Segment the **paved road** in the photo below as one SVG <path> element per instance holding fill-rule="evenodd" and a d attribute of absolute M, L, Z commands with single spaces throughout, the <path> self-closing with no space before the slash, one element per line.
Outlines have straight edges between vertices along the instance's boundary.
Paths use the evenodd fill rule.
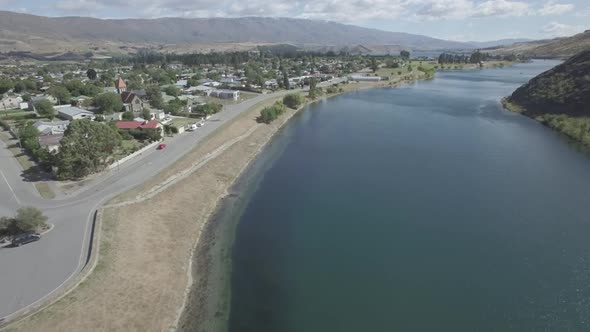
<path fill-rule="evenodd" d="M 0 248 L 0 319 L 4 318 L 8 320 L 30 306 L 40 302 L 62 288 L 65 283 L 80 272 L 87 254 L 91 221 L 94 211 L 107 200 L 142 183 L 147 179 L 174 163 L 212 132 L 258 103 L 294 91 L 282 91 L 273 94 L 261 95 L 238 104 L 226 106 L 223 111 L 213 116 L 205 126 L 193 132 L 187 132 L 172 138 L 166 138 L 167 148 L 163 150 L 150 150 L 90 182 L 80 191 L 70 197 L 52 200 L 45 200 L 40 197 L 31 183 L 22 180 L 20 166 L 7 149 L 4 143 L 0 141 L 0 216 L 12 215 L 21 206 L 37 206 L 49 217 L 49 221 L 56 227 L 39 241 L 17 248 Z M 320 85 L 332 84 L 325 82 Z M 336 79 L 333 83 L 341 81 Z"/>

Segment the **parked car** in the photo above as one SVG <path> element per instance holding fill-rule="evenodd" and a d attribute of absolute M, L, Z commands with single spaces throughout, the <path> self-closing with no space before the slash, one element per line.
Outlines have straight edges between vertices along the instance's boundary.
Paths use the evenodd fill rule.
<path fill-rule="evenodd" d="M 165 149 L 167 146 L 166 144 L 159 144 L 157 148 L 159 150 Z"/>
<path fill-rule="evenodd" d="M 37 233 L 33 233 L 31 234 L 27 234 L 18 236 L 14 238 L 11 244 L 12 247 L 19 247 L 25 244 L 26 244 L 40 240 L 41 236 L 41 235 Z"/>

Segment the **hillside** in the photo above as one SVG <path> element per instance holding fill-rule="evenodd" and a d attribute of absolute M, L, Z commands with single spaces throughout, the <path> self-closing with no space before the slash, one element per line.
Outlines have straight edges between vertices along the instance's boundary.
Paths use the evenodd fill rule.
<path fill-rule="evenodd" d="M 519 88 L 508 98 L 508 102 L 515 104 L 524 109 L 524 113 L 531 116 L 535 116 L 545 114 L 564 114 L 577 117 L 582 116 L 590 116 L 590 48 L 572 57 L 568 60 L 552 69 L 537 76 L 524 85 Z"/>
<path fill-rule="evenodd" d="M 213 48 L 217 45 L 240 44 L 288 43 L 299 46 L 352 45 L 398 45 L 412 49 L 433 49 L 470 48 L 469 44 L 432 38 L 426 36 L 397 32 L 391 32 L 332 22 L 300 19 L 251 17 L 237 18 L 196 18 L 120 19 L 101 19 L 82 17 L 44 17 L 4 11 L 0 11 L 0 44 L 4 51 L 56 51 L 58 45 L 61 50 L 68 50 L 98 47 L 116 48 L 125 45 L 151 46 L 162 48 L 183 49 L 182 45 L 204 44 Z"/>
<path fill-rule="evenodd" d="M 573 56 L 562 64 L 534 78 L 519 88 L 509 97 L 503 100 L 504 106 L 510 110 L 522 113 L 533 118 L 583 144 L 590 146 L 590 49 Z"/>
<path fill-rule="evenodd" d="M 570 37 L 557 38 L 553 39 L 517 43 L 508 46 L 489 49 L 489 53 L 506 54 L 522 54 L 530 57 L 539 58 L 567 58 L 584 50 L 590 49 L 590 30 Z"/>

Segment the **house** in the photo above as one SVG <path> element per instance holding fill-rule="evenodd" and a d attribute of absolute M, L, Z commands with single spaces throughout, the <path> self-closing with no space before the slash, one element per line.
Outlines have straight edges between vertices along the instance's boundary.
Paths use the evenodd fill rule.
<path fill-rule="evenodd" d="M 63 134 L 52 134 L 48 135 L 43 135 L 39 137 L 39 145 L 43 148 L 47 149 L 50 152 L 58 152 L 60 145 L 60 143 L 64 136 Z"/>
<path fill-rule="evenodd" d="M 124 80 L 120 77 L 115 81 L 115 87 L 117 91 L 117 93 L 121 94 L 123 92 L 127 91 L 127 86 Z"/>
<path fill-rule="evenodd" d="M 182 89 L 183 88 L 187 86 L 188 85 L 188 81 L 185 79 L 183 80 L 178 80 L 174 85 L 177 87 Z"/>
<path fill-rule="evenodd" d="M 222 99 L 229 99 L 238 100 L 240 95 L 240 91 L 238 90 L 214 90 L 208 95 Z"/>
<path fill-rule="evenodd" d="M 196 93 L 205 96 L 209 96 L 212 91 L 215 90 L 213 87 L 203 85 L 199 85 L 195 87 L 192 87 Z"/>
<path fill-rule="evenodd" d="M 73 106 L 67 105 L 57 106 L 54 108 L 57 112 L 57 116 L 62 119 L 73 121 L 71 120 L 87 119 L 94 120 L 95 116 L 94 112 L 87 111 Z"/>
<path fill-rule="evenodd" d="M 349 80 L 360 82 L 360 81 L 373 82 L 381 81 L 381 77 L 377 76 L 366 76 L 354 75 L 349 77 Z"/>
<path fill-rule="evenodd" d="M 150 110 L 150 114 L 152 118 L 152 119 L 157 120 L 163 120 L 166 116 L 165 112 L 161 110 Z"/>
<path fill-rule="evenodd" d="M 21 104 L 23 100 L 20 96 L 5 96 L 4 98 L 0 99 L 0 109 L 3 110 L 11 109 L 20 108 L 20 104 Z"/>
<path fill-rule="evenodd" d="M 69 125 L 70 121 L 58 121 L 52 122 L 40 121 L 36 121 L 33 125 L 39 132 L 41 136 L 46 135 L 50 135 L 63 134 Z"/>
<path fill-rule="evenodd" d="M 147 96 L 146 90 L 144 89 L 140 89 L 136 90 L 131 90 L 129 91 L 133 93 L 142 99 L 145 99 Z"/>
<path fill-rule="evenodd" d="M 110 114 L 106 114 L 102 115 L 105 121 L 118 121 L 122 120 L 122 118 L 123 112 L 118 112 L 116 113 Z"/>
<path fill-rule="evenodd" d="M 121 98 L 126 110 L 132 112 L 136 114 L 141 112 L 143 111 L 145 107 L 145 103 L 144 102 L 139 96 L 132 92 L 124 92 L 122 93 L 121 94 Z"/>
<path fill-rule="evenodd" d="M 152 120 L 148 121 L 142 120 L 144 121 L 118 121 L 114 123 L 118 129 L 127 130 L 137 129 L 144 130 L 159 130 L 162 134 L 163 127 L 158 120 Z"/>

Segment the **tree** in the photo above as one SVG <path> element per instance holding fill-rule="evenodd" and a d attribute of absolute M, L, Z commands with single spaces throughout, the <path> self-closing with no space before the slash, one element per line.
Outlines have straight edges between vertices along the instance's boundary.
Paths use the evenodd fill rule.
<path fill-rule="evenodd" d="M 309 98 L 314 99 L 316 98 L 316 80 L 315 78 L 311 78 L 310 82 L 309 91 Z"/>
<path fill-rule="evenodd" d="M 125 120 L 130 121 L 134 119 L 134 115 L 133 112 L 129 111 L 127 111 L 122 114 L 122 119 Z"/>
<path fill-rule="evenodd" d="M 376 72 L 377 71 L 379 67 L 375 58 L 376 57 L 372 57 L 371 60 L 371 68 L 373 72 Z"/>
<path fill-rule="evenodd" d="M 149 100 L 150 105 L 155 108 L 158 109 L 163 109 L 165 105 L 164 104 L 163 98 L 159 87 L 155 85 L 153 85 L 146 88 L 146 94 Z"/>
<path fill-rule="evenodd" d="M 14 86 L 14 84 L 12 80 L 4 78 L 0 78 L 0 94 L 3 94 L 7 92 L 13 88 Z"/>
<path fill-rule="evenodd" d="M 283 99 L 283 103 L 288 107 L 294 109 L 296 109 L 303 104 L 305 100 L 304 96 L 298 93 L 290 93 L 292 94 L 287 94 Z"/>
<path fill-rule="evenodd" d="M 146 120 L 151 120 L 151 114 L 150 110 L 146 109 L 143 109 L 142 114 L 142 118 Z"/>
<path fill-rule="evenodd" d="M 400 56 L 405 60 L 409 59 L 410 55 L 410 52 L 406 51 L 407 50 L 403 50 L 401 51 L 400 52 Z"/>
<path fill-rule="evenodd" d="M 283 70 L 282 74 L 283 78 L 283 85 L 285 89 L 289 90 L 290 88 L 290 84 L 287 72 L 286 70 Z"/>
<path fill-rule="evenodd" d="M 87 77 L 91 80 L 96 80 L 97 78 L 97 74 L 96 70 L 95 70 L 91 68 L 92 69 L 88 69 L 86 75 L 87 73 Z"/>
<path fill-rule="evenodd" d="M 69 125 L 60 144 L 59 151 L 55 157 L 55 163 L 57 167 L 57 175 L 60 180 L 73 179 L 80 179 L 90 174 L 98 172 L 104 169 L 111 160 L 110 157 L 114 149 L 120 145 L 121 138 L 117 130 L 114 126 L 105 123 L 83 120 L 74 120 Z"/>
<path fill-rule="evenodd" d="M 179 96 L 181 92 L 179 88 L 175 86 L 171 85 L 167 87 L 166 87 L 164 91 L 167 95 L 175 97 Z"/>
<path fill-rule="evenodd" d="M 47 117 L 51 119 L 55 117 L 56 113 L 52 103 L 48 100 L 42 100 L 35 105 L 35 108 L 38 114 L 43 117 Z"/>
<path fill-rule="evenodd" d="M 65 104 L 70 102 L 71 96 L 70 92 L 66 87 L 59 85 L 55 85 L 57 86 L 52 86 L 48 91 L 49 94 L 54 97 L 58 100 L 58 104 Z"/>
<path fill-rule="evenodd" d="M 39 231 L 45 226 L 48 219 L 39 209 L 32 207 L 22 207 L 17 210 L 16 216 L 12 217 L 0 217 L 0 236 L 7 235 L 16 235 L 24 233 Z"/>
<path fill-rule="evenodd" d="M 112 114 L 116 112 L 120 112 L 123 108 L 123 103 L 119 94 L 112 92 L 108 92 L 99 95 L 95 97 L 93 102 L 94 106 L 98 107 L 100 114 Z"/>

